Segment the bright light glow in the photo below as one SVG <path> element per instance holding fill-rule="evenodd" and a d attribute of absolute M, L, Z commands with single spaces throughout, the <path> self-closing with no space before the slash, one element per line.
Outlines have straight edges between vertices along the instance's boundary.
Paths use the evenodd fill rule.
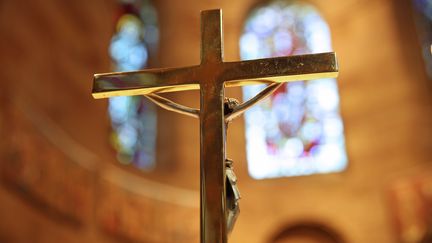
<path fill-rule="evenodd" d="M 136 70 L 141 68 L 145 66 L 147 62 L 148 56 L 146 45 L 141 39 L 141 32 L 142 25 L 139 19 L 131 14 L 126 14 L 120 18 L 119 23 L 118 30 L 117 34 L 113 38 L 110 47 L 110 52 L 111 56 L 116 63 L 116 67 L 117 71 L 127 71 Z"/>
<path fill-rule="evenodd" d="M 322 79 L 313 81 L 288 83 L 282 87 L 267 99 L 252 108 L 245 113 L 248 168 L 251 176 L 256 179 L 272 178 L 289 176 L 310 175 L 316 173 L 325 173 L 342 171 L 347 166 L 347 158 L 345 150 L 342 119 L 339 114 L 339 98 L 336 80 L 332 79 Z M 243 34 L 240 40 L 240 52 L 243 60 L 277 56 L 282 56 L 331 51 L 331 41 L 329 29 L 326 23 L 311 5 L 297 1 L 279 0 L 254 10 L 246 22 Z M 250 99 L 262 89 L 264 85 L 255 85 L 243 87 L 244 100 Z"/>

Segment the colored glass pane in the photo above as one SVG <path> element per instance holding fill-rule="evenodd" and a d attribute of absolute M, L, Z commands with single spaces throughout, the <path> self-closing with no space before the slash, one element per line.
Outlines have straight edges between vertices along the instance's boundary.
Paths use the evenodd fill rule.
<path fill-rule="evenodd" d="M 341 171 L 347 166 L 347 158 L 344 142 L 343 123 L 339 113 L 339 99 L 337 83 L 335 79 L 319 79 L 321 80 L 293 82 L 284 85 L 268 98 L 245 113 L 248 168 L 251 176 L 256 179 L 306 175 Z M 331 40 L 329 27 L 314 7 L 301 1 L 282 1 L 278 0 L 254 9 L 247 18 L 240 41 L 240 51 L 242 60 L 270 57 L 326 52 L 331 51 Z M 243 95 L 245 100 L 251 98 L 262 89 L 263 85 L 256 85 L 243 87 Z"/>
<path fill-rule="evenodd" d="M 432 78 L 432 0 L 414 0 L 414 12 L 416 23 L 418 33 L 422 51 L 423 58 L 424 58 L 426 70 L 430 78 Z"/>
<path fill-rule="evenodd" d="M 111 141 L 117 152 L 119 161 L 124 164 L 133 164 L 139 168 L 147 170 L 153 168 L 155 163 L 156 119 L 156 109 L 154 105 L 144 98 L 135 96 L 136 97 L 117 97 L 109 99 L 109 112 L 112 126 Z M 158 39 L 158 32 L 156 18 L 156 12 L 150 3 L 146 1 L 125 1 L 119 3 L 118 14 L 116 17 L 116 25 L 115 32 L 111 40 L 109 51 L 112 61 L 114 71 L 125 71 L 138 70 L 147 66 L 150 51 L 156 46 Z"/>

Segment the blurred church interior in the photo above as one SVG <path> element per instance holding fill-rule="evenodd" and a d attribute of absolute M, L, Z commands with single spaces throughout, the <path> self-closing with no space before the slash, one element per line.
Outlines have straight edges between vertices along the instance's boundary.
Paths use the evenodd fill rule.
<path fill-rule="evenodd" d="M 140 96 L 94 100 L 91 95 L 93 73 L 185 66 L 199 64 L 200 10 L 221 8 L 223 12 L 225 60 L 232 61 L 336 51 L 341 73 L 338 78 L 288 83 L 230 125 L 228 132 L 227 156 L 233 160 L 242 197 L 240 204 L 241 212 L 229 241 L 247 243 L 424 243 L 432 241 L 432 0 L 326 0 L 191 0 L 175 1 L 163 0 L 21 1 L 5 0 L 0 2 L 1 55 L 0 116 L 0 242 L 63 242 L 113 242 L 182 243 L 199 242 L 199 121 L 161 109 Z M 186 91 L 163 95 L 191 107 L 199 107 L 199 91 Z M 226 95 L 241 100 L 248 99 L 264 87 L 258 85 L 226 89 Z"/>

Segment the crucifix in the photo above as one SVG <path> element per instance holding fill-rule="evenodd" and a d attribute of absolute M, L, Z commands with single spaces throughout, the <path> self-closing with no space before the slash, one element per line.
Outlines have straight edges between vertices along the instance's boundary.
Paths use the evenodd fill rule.
<path fill-rule="evenodd" d="M 176 68 L 149 69 L 140 71 L 94 74 L 93 93 L 94 98 L 106 98 L 116 96 L 144 95 L 157 104 L 164 108 L 194 117 L 199 118 L 200 122 L 200 223 L 201 243 L 227 243 L 228 227 L 232 227 L 232 213 L 236 214 L 238 196 L 227 202 L 227 195 L 234 192 L 227 187 L 235 187 L 235 177 L 232 172 L 231 161 L 226 156 L 225 150 L 226 142 L 226 132 L 228 123 L 247 109 L 267 96 L 285 82 L 323 78 L 334 78 L 339 73 L 335 53 L 325 53 L 261 59 L 244 61 L 224 62 L 223 57 L 222 14 L 221 9 L 201 11 L 201 64 L 193 66 Z M 236 100 L 224 97 L 224 88 L 263 83 L 268 85 L 265 89 L 252 99 L 240 105 Z M 180 105 L 158 95 L 158 93 L 187 90 L 200 89 L 200 109 L 194 109 Z"/>

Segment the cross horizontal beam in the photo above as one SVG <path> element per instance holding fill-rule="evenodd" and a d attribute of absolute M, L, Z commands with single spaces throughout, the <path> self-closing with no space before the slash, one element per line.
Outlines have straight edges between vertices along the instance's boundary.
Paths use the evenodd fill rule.
<path fill-rule="evenodd" d="M 127 96 L 140 95 L 159 92 L 167 92 L 184 90 L 199 89 L 199 85 L 197 72 L 199 66 L 190 66 L 192 67 L 175 68 L 145 69 L 147 70 L 128 72 L 120 72 L 97 74 L 94 75 L 92 96 L 97 99 L 102 98 L 107 98 L 117 96 Z"/>
<path fill-rule="evenodd" d="M 270 58 L 236 62 L 230 62 L 224 63 L 224 72 L 222 76 L 222 79 L 228 82 L 225 86 L 240 86 L 257 83 L 267 82 L 286 82 L 317 79 L 324 78 L 336 78 L 338 74 L 338 65 L 335 53 L 332 52 L 328 53 L 324 53 L 283 57 Z"/>
<path fill-rule="evenodd" d="M 212 71 L 217 79 L 225 83 L 225 87 L 241 86 L 260 83 L 273 82 L 285 82 L 323 78 L 332 78 L 337 76 L 338 72 L 338 66 L 335 52 L 324 53 L 283 57 L 259 59 L 246 61 L 232 62 L 222 62 L 218 64 L 212 65 Z M 161 92 L 168 92 L 199 89 L 200 81 L 205 79 L 208 75 L 201 65 L 188 67 L 176 68 L 148 69 L 141 71 L 98 74 L 94 74 L 93 93 L 93 98 L 106 98 L 116 96 L 123 96 L 140 95 Z"/>

